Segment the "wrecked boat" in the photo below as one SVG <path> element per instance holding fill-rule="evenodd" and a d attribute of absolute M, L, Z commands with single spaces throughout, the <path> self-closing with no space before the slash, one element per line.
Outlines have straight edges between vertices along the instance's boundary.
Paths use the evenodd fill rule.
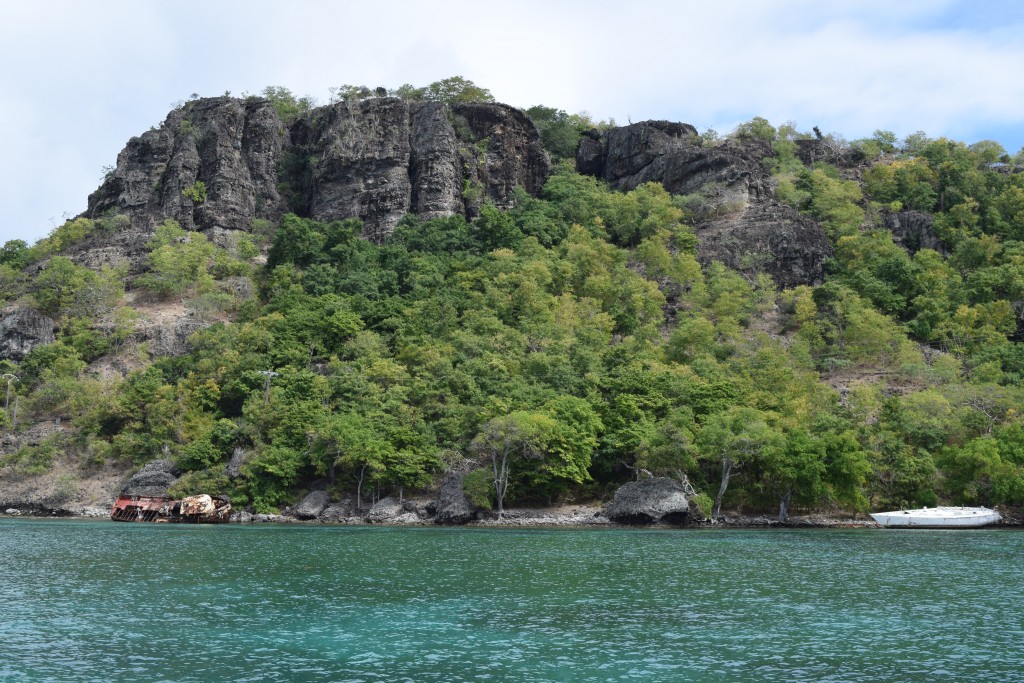
<path fill-rule="evenodd" d="M 181 523 L 206 524 L 225 523 L 229 521 L 231 509 L 230 500 L 225 496 L 213 496 L 201 494 L 177 500 L 164 496 L 121 495 L 116 499 L 111 512 L 111 520 L 122 522 Z"/>

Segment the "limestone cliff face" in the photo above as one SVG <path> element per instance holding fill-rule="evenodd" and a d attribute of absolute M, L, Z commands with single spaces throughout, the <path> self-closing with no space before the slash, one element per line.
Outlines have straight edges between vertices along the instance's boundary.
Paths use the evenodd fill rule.
<path fill-rule="evenodd" d="M 577 153 L 577 171 L 604 179 L 621 190 L 630 190 L 645 182 L 661 182 L 670 193 L 692 196 L 691 208 L 696 218 L 694 227 L 699 241 L 698 254 L 702 261 L 718 260 L 737 270 L 763 269 L 782 287 L 820 283 L 824 277 L 824 262 L 832 253 L 827 237 L 816 222 L 775 200 L 773 181 L 762 161 L 772 153 L 768 144 L 756 140 L 726 141 L 712 145 L 703 144 L 691 125 L 663 121 L 649 121 L 609 130 L 602 134 L 592 133 L 583 139 Z"/>
<path fill-rule="evenodd" d="M 406 212 L 429 218 L 464 213 L 472 217 L 485 196 L 500 206 L 509 204 L 513 188 L 519 185 L 536 194 L 548 176 L 549 163 L 533 123 L 522 112 L 501 104 L 444 105 L 437 103 L 414 103 L 388 97 L 340 102 L 315 109 L 289 125 L 283 124 L 268 100 L 222 97 L 196 100 L 172 112 L 161 126 L 131 140 L 120 154 L 114 172 L 90 198 L 86 216 L 97 217 L 112 210 L 127 214 L 139 239 L 147 239 L 154 226 L 170 217 L 191 230 L 250 230 L 254 219 L 276 220 L 287 210 L 325 221 L 356 217 L 364 221 L 368 238 L 379 240 L 387 236 Z"/>

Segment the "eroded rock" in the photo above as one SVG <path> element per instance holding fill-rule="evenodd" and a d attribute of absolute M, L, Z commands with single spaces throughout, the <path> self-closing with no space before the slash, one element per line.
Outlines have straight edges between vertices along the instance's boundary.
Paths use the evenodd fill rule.
<path fill-rule="evenodd" d="M 617 490 L 612 501 L 605 507 L 605 514 L 611 521 L 623 524 L 639 525 L 660 522 L 675 524 L 685 523 L 689 514 L 689 498 L 686 492 L 678 482 L 665 477 L 643 479 L 625 484 Z"/>
<path fill-rule="evenodd" d="M 374 522 L 381 522 L 391 520 L 404 513 L 403 504 L 396 498 L 389 496 L 378 500 L 371 508 L 367 516 L 368 520 Z"/>
<path fill-rule="evenodd" d="M 315 519 L 319 517 L 329 505 L 331 501 L 330 494 L 324 490 L 317 490 L 310 493 L 304 498 L 294 510 L 294 515 L 300 519 Z"/>
<path fill-rule="evenodd" d="M 462 487 L 463 479 L 463 473 L 454 472 L 446 475 L 441 484 L 436 503 L 435 523 L 445 525 L 464 525 L 475 518 L 476 508 L 471 504 Z"/>
<path fill-rule="evenodd" d="M 940 239 L 933 229 L 934 217 L 929 213 L 920 211 L 908 210 L 897 212 L 886 212 L 883 216 L 883 225 L 892 232 L 894 242 L 904 248 L 912 255 L 921 249 L 931 249 L 945 254 L 945 249 Z"/>
<path fill-rule="evenodd" d="M 175 482 L 181 474 L 180 469 L 169 460 L 156 460 L 145 465 L 141 470 L 131 477 L 121 490 L 121 495 L 156 496 L 166 496 L 168 490 Z"/>

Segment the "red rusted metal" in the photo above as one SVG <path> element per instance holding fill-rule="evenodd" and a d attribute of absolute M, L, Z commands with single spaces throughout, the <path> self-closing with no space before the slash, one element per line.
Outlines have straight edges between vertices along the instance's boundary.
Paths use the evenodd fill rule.
<path fill-rule="evenodd" d="M 229 521 L 231 509 L 230 501 L 224 496 L 213 497 L 203 494 L 179 500 L 164 496 L 119 496 L 114 503 L 111 513 L 112 521 L 133 522 L 172 523 L 224 523 Z"/>

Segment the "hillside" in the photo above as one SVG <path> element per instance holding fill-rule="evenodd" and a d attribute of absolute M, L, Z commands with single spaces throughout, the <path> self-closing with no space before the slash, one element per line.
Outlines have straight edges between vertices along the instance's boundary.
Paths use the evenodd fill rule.
<path fill-rule="evenodd" d="M 754 119 L 724 138 L 683 123 L 651 121 L 616 127 L 538 105 L 524 112 L 463 88 L 454 94 L 427 89 L 392 92 L 354 91 L 321 108 L 272 88 L 263 97 L 194 99 L 173 110 L 162 124 L 130 140 L 83 213 L 33 246 L 14 240 L 0 248 L 0 358 L 8 388 L 0 442 L 0 505 L 103 505 L 103 492 L 149 461 L 168 458 L 184 473 L 172 491 L 229 493 L 236 506 L 266 513 L 297 502 L 312 488 L 357 501 L 436 488 L 446 473 L 454 474 L 475 506 L 607 499 L 619 484 L 649 474 L 686 479 L 702 494 L 699 505 L 788 514 L 791 509 L 853 511 L 944 502 L 1012 506 L 1024 504 L 1024 429 L 1021 422 L 1024 318 L 1024 172 L 995 142 L 967 144 L 916 134 L 901 142 L 885 130 L 858 142 Z"/>

